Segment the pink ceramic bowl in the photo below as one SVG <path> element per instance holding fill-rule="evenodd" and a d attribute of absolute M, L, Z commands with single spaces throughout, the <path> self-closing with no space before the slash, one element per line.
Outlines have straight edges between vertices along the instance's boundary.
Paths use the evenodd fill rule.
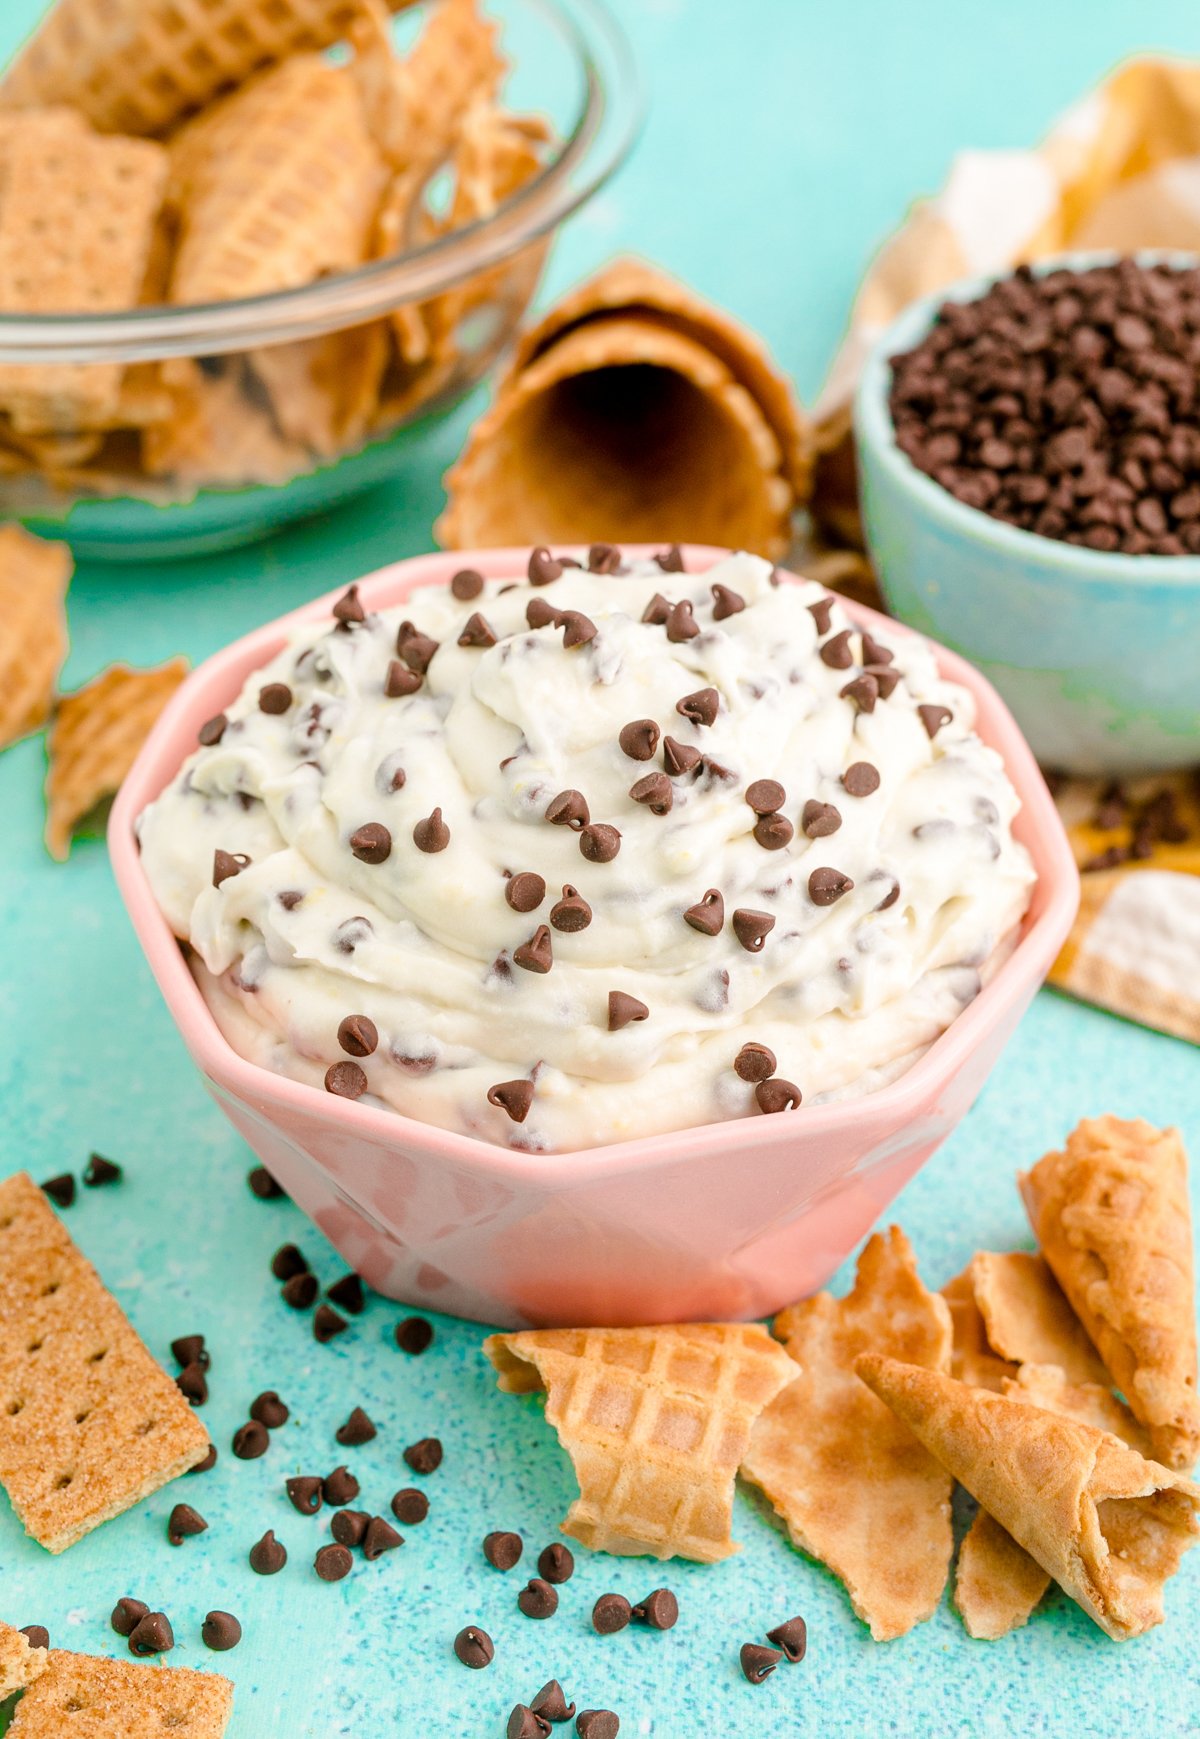
<path fill-rule="evenodd" d="M 1039 877 L 1017 948 L 986 989 L 898 1082 L 855 1102 L 700 1127 L 568 1154 L 521 1154 L 331 1095 L 266 1071 L 236 1055 L 217 1028 L 143 874 L 133 829 L 137 815 L 167 784 L 195 743 L 198 725 L 236 698 L 249 674 L 272 658 L 292 624 L 328 616 L 333 594 L 255 631 L 205 663 L 178 690 L 153 730 L 112 807 L 109 842 L 116 878 L 138 936 L 185 1043 L 219 1105 L 279 1182 L 374 1289 L 407 1303 L 509 1326 L 615 1324 L 762 1316 L 821 1285 L 967 1111 L 1069 932 L 1078 899 L 1078 879 L 1066 836 L 1030 751 L 997 693 L 974 669 L 950 652 L 935 648 L 943 674 L 973 691 L 981 735 L 1000 752 L 1023 804 L 1015 832 L 1032 853 Z M 436 554 L 394 564 L 359 583 L 367 607 L 391 607 L 421 585 L 445 581 L 466 562 L 492 576 L 524 576 L 526 549 Z M 846 605 L 857 622 L 892 639 L 910 632 L 867 609 Z M 702 569 L 724 552 L 695 546 L 687 552 L 689 569 Z"/>

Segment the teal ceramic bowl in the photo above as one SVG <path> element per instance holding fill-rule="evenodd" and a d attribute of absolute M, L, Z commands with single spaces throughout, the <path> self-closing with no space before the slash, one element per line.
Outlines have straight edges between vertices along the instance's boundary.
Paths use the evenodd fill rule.
<path fill-rule="evenodd" d="M 945 300 L 972 301 L 994 280 L 978 277 L 910 306 L 879 340 L 865 365 L 856 401 L 855 425 L 861 506 L 868 545 L 889 608 L 899 619 L 955 649 L 979 667 L 1004 696 L 1042 765 L 1080 774 L 1128 774 L 1200 763 L 1200 557 L 1132 556 L 1092 551 L 1020 530 L 961 503 L 914 466 L 896 444 L 888 406 L 892 356 L 919 344 Z M 1100 264 L 1099 255 L 1057 259 L 1046 266 Z"/>

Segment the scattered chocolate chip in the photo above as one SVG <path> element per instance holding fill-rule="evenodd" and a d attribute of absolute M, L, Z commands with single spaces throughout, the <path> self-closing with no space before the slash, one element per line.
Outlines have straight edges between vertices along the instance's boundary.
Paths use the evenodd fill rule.
<path fill-rule="evenodd" d="M 32 1624 L 19 1627 L 20 1631 L 26 1638 L 31 1648 L 42 1649 L 48 1649 L 50 1645 L 49 1633 L 46 1627 L 36 1624 Z"/>
<path fill-rule="evenodd" d="M 344 1332 L 349 1326 L 345 1318 L 323 1301 L 316 1308 L 313 1319 L 313 1336 L 319 1344 L 326 1344 Z"/>
<path fill-rule="evenodd" d="M 325 1090 L 332 1095 L 353 1100 L 359 1099 L 368 1089 L 368 1078 L 359 1064 L 351 1061 L 339 1061 L 328 1068 L 324 1077 Z"/>
<path fill-rule="evenodd" d="M 281 715 L 287 712 L 292 704 L 293 696 L 289 686 L 281 682 L 272 682 L 260 688 L 258 700 L 259 709 L 266 715 Z"/>
<path fill-rule="evenodd" d="M 801 816 L 801 827 L 806 836 L 810 838 L 828 837 L 840 828 L 842 819 L 839 811 L 833 805 L 810 799 L 805 803 Z"/>
<path fill-rule="evenodd" d="M 278 1429 L 286 1423 L 290 1415 L 289 1409 L 275 1391 L 264 1391 L 252 1402 L 249 1411 L 250 1418 L 257 1421 L 269 1430 Z"/>
<path fill-rule="evenodd" d="M 549 915 L 551 926 L 563 933 L 574 933 L 586 929 L 592 921 L 592 910 L 588 903 L 571 884 L 563 884 L 561 899 L 554 904 Z"/>
<path fill-rule="evenodd" d="M 393 1513 L 399 1521 L 408 1526 L 418 1525 L 427 1518 L 429 1507 L 429 1501 L 425 1493 L 415 1488 L 402 1488 L 393 1495 L 390 1504 Z"/>
<path fill-rule="evenodd" d="M 332 608 L 332 613 L 336 621 L 344 627 L 365 622 L 365 611 L 359 598 L 357 584 L 352 584 L 348 589 L 335 603 Z"/>
<path fill-rule="evenodd" d="M 553 965 L 552 939 L 547 925 L 540 925 L 529 940 L 514 949 L 512 957 L 514 964 L 523 969 L 538 974 L 548 974 Z"/>
<path fill-rule="evenodd" d="M 563 571 L 563 564 L 551 556 L 549 550 L 542 545 L 532 550 L 528 564 L 528 579 L 533 586 L 543 586 L 551 583 L 559 578 Z"/>
<path fill-rule="evenodd" d="M 547 1545 L 539 1555 L 538 1564 L 539 1575 L 546 1581 L 553 1584 L 560 1585 L 568 1581 L 574 1573 L 575 1563 L 572 1553 L 563 1543 L 555 1541 Z"/>
<path fill-rule="evenodd" d="M 422 680 L 421 675 L 411 669 L 399 659 L 392 659 L 388 664 L 384 685 L 384 693 L 387 698 L 399 698 L 411 695 L 421 687 Z M 394 789 L 401 788 L 395 785 Z"/>
<path fill-rule="evenodd" d="M 374 1439 L 377 1434 L 377 1429 L 367 1413 L 360 1407 L 356 1406 L 351 1412 L 345 1423 L 336 1429 L 335 1438 L 340 1445 L 350 1447 L 360 1446 Z"/>
<path fill-rule="evenodd" d="M 466 1667 L 477 1670 L 487 1667 L 494 1660 L 495 1649 L 491 1638 L 483 1629 L 470 1625 L 461 1629 L 454 1639 L 453 1648 L 457 1659 Z"/>
<path fill-rule="evenodd" d="M 219 743 L 228 725 L 228 716 L 221 712 L 208 719 L 200 726 L 197 734 L 199 745 L 204 746 L 213 746 Z"/>
<path fill-rule="evenodd" d="M 91 1188 L 104 1186 L 121 1181 L 123 1175 L 122 1166 L 97 1153 L 91 1153 L 82 1174 L 82 1179 L 85 1186 Z"/>
<path fill-rule="evenodd" d="M 623 752 L 632 759 L 642 762 L 651 759 L 656 751 L 660 738 L 659 726 L 652 719 L 637 719 L 623 726 L 618 736 L 619 745 Z"/>
<path fill-rule="evenodd" d="M 785 848 L 791 841 L 794 836 L 793 824 L 784 816 L 779 814 L 760 815 L 753 829 L 753 837 L 764 850 L 777 850 Z"/>
<path fill-rule="evenodd" d="M 326 1289 L 326 1295 L 334 1304 L 356 1316 L 361 1314 L 365 1306 L 365 1293 L 362 1279 L 355 1273 L 349 1272 Z"/>
<path fill-rule="evenodd" d="M 281 1282 L 291 1280 L 294 1276 L 309 1273 L 309 1264 L 300 1249 L 294 1243 L 285 1243 L 276 1250 L 271 1261 L 271 1274 Z"/>
<path fill-rule="evenodd" d="M 517 1079 L 493 1085 L 487 1092 L 487 1099 L 490 1104 L 505 1111 L 513 1122 L 523 1123 L 528 1115 L 534 1096 L 534 1086 L 529 1080 Z"/>
<path fill-rule="evenodd" d="M 558 625 L 564 630 L 563 649 L 572 649 L 585 644 L 594 639 L 597 633 L 596 625 L 592 620 L 580 611 L 570 609 L 561 612 Z"/>
<path fill-rule="evenodd" d="M 168 1518 L 167 1535 L 169 1542 L 175 1546 L 180 1545 L 184 1538 L 194 1536 L 208 1530 L 208 1523 L 192 1506 L 178 1502 L 172 1509 Z"/>
<path fill-rule="evenodd" d="M 273 1531 L 269 1529 L 249 1551 L 249 1565 L 258 1575 L 273 1575 L 282 1569 L 287 1561 L 286 1548 L 277 1540 Z"/>
<path fill-rule="evenodd" d="M 890 649 L 877 641 L 864 629 L 861 636 L 862 660 L 863 666 L 886 666 L 894 662 L 894 654 Z"/>
<path fill-rule="evenodd" d="M 451 577 L 450 588 L 453 596 L 460 601 L 470 601 L 481 594 L 485 584 L 483 576 L 476 570 L 467 568 L 458 571 Z"/>
<path fill-rule="evenodd" d="M 345 1465 L 338 1465 L 321 1483 L 321 1490 L 324 1501 L 332 1506 L 343 1507 L 360 1495 L 360 1483 Z"/>
<path fill-rule="evenodd" d="M 654 1590 L 641 1602 L 633 1606 L 631 1615 L 633 1622 L 643 1624 L 655 1630 L 664 1631 L 674 1628 L 679 1616 L 678 1600 L 671 1590 L 660 1588 Z"/>
<path fill-rule="evenodd" d="M 620 853 L 621 835 L 618 829 L 610 825 L 593 823 L 584 827 L 579 836 L 580 851 L 586 860 L 596 863 L 606 863 L 611 861 Z"/>
<path fill-rule="evenodd" d="M 558 1595 L 553 1586 L 543 1578 L 533 1578 L 519 1594 L 517 1601 L 520 1611 L 526 1616 L 532 1619 L 545 1619 L 553 1615 L 558 1606 Z"/>
<path fill-rule="evenodd" d="M 417 629 L 410 621 L 401 622 L 397 635 L 396 650 L 401 660 L 417 675 L 423 677 L 438 649 L 439 643 Z"/>
<path fill-rule="evenodd" d="M 587 561 L 588 572 L 609 575 L 617 572 L 621 565 L 621 549 L 610 543 L 597 543 L 590 546 Z"/>
<path fill-rule="evenodd" d="M 636 781 L 628 793 L 632 800 L 643 805 L 659 816 L 667 814 L 673 806 L 673 788 L 671 780 L 665 772 L 653 772 Z"/>
<path fill-rule="evenodd" d="M 745 610 L 745 599 L 731 588 L 719 583 L 711 586 L 713 601 L 713 618 L 717 621 L 724 620 Z"/>
<path fill-rule="evenodd" d="M 434 854 L 443 851 L 449 845 L 451 836 L 450 831 L 443 819 L 441 807 L 436 807 L 428 817 L 420 820 L 413 826 L 412 837 L 418 849 L 427 854 Z"/>
<path fill-rule="evenodd" d="M 510 1531 L 493 1531 L 486 1535 L 483 1542 L 483 1553 L 488 1563 L 498 1570 L 506 1572 L 518 1563 L 523 1553 L 523 1541 L 519 1535 Z"/>
<path fill-rule="evenodd" d="M 497 635 L 481 613 L 475 611 L 468 619 L 458 637 L 457 644 L 465 648 L 489 648 L 497 645 Z"/>
<path fill-rule="evenodd" d="M 795 1617 L 768 1632 L 768 1641 L 780 1649 L 790 1664 L 797 1664 L 804 1660 L 807 1644 L 807 1632 L 805 1620 L 801 1617 Z"/>
<path fill-rule="evenodd" d="M 266 1451 L 270 1442 L 268 1430 L 258 1421 L 251 1420 L 238 1428 L 232 1439 L 232 1450 L 237 1459 L 250 1460 L 260 1458 Z"/>
<path fill-rule="evenodd" d="M 664 757 L 664 764 L 668 773 L 674 777 L 680 777 L 693 770 L 702 759 L 701 751 L 693 746 L 680 743 L 669 735 L 663 739 Z"/>
<path fill-rule="evenodd" d="M 367 1512 L 344 1509 L 340 1509 L 330 1519 L 330 1530 L 333 1538 L 336 1542 L 349 1548 L 356 1548 L 362 1543 L 372 1518 Z"/>
<path fill-rule="evenodd" d="M 526 1704 L 516 1704 L 510 1713 L 506 1726 L 506 1739 L 546 1739 L 551 1732 L 551 1727 L 548 1721 L 534 1713 Z"/>
<path fill-rule="evenodd" d="M 667 639 L 674 643 L 683 643 L 697 637 L 700 632 L 700 625 L 695 621 L 693 607 L 691 601 L 684 599 L 673 605 L 670 610 L 665 624 Z"/>
<path fill-rule="evenodd" d="M 879 698 L 885 700 L 889 698 L 901 680 L 901 674 L 891 666 L 883 665 L 871 665 L 863 673 L 872 677 L 876 684 Z"/>
<path fill-rule="evenodd" d="M 387 827 L 380 823 L 366 823 L 351 834 L 349 843 L 352 853 L 359 861 L 371 865 L 381 864 L 390 856 L 392 845 L 391 833 Z"/>
<path fill-rule="evenodd" d="M 252 1193 L 257 1197 L 264 1200 L 282 1197 L 285 1192 L 265 1167 L 259 1166 L 251 1169 L 247 1176 L 247 1180 Z"/>
<path fill-rule="evenodd" d="M 340 1580 L 350 1573 L 353 1563 L 350 1551 L 342 1544 L 334 1543 L 322 1547 L 315 1553 L 314 1566 L 317 1575 L 322 1581 L 331 1582 Z"/>
<path fill-rule="evenodd" d="M 613 1032 L 621 1030 L 629 1024 L 646 1020 L 649 1016 L 649 1010 L 646 1005 L 636 998 L 626 993 L 618 991 L 610 991 L 608 995 L 608 1031 Z"/>
<path fill-rule="evenodd" d="M 713 724 L 719 712 L 720 698 L 717 690 L 711 686 L 682 697 L 676 704 L 676 712 L 698 726 L 707 727 Z"/>
<path fill-rule="evenodd" d="M 734 1061 L 733 1068 L 738 1077 L 747 1083 L 758 1083 L 766 1080 L 773 1074 L 776 1067 L 776 1056 L 767 1046 L 754 1042 L 747 1042 L 740 1049 Z"/>
<path fill-rule="evenodd" d="M 288 1498 L 294 1508 L 302 1515 L 311 1516 L 319 1513 L 324 1500 L 323 1481 L 318 1476 L 296 1476 L 286 1480 L 285 1487 Z"/>
<path fill-rule="evenodd" d="M 599 1597 L 593 1606 L 592 1617 L 592 1624 L 597 1633 L 604 1635 L 616 1633 L 626 1628 L 631 1621 L 632 1609 L 629 1601 L 623 1596 L 613 1591 Z"/>
<path fill-rule="evenodd" d="M 701 901 L 688 908 L 683 914 L 686 922 L 693 928 L 702 933 L 712 936 L 719 934 L 724 924 L 724 899 L 718 889 L 708 889 Z"/>
<path fill-rule="evenodd" d="M 370 1519 L 362 1543 L 363 1556 L 368 1561 L 373 1562 L 389 1551 L 399 1548 L 403 1543 L 402 1536 L 383 1517 L 375 1516 Z"/>
<path fill-rule="evenodd" d="M 590 821 L 590 811 L 586 800 L 580 792 L 574 789 L 567 789 L 557 794 L 550 802 L 545 811 L 545 819 L 552 824 L 569 826 L 577 830 L 581 829 Z"/>
<path fill-rule="evenodd" d="M 544 878 L 533 872 L 521 872 L 510 877 L 506 883 L 505 896 L 508 905 L 517 912 L 526 913 L 537 909 L 545 898 L 546 886 Z"/>
<path fill-rule="evenodd" d="M 827 595 L 806 607 L 813 616 L 817 634 L 822 636 L 828 633 L 831 623 L 832 611 L 835 600 L 832 596 Z"/>
<path fill-rule="evenodd" d="M 569 1720 L 576 1714 L 576 1706 L 574 1702 L 568 1703 L 559 1681 L 551 1679 L 540 1690 L 529 1705 L 534 1714 L 553 1724 L 558 1724 Z"/>
<path fill-rule="evenodd" d="M 175 1646 L 172 1628 L 165 1614 L 159 1611 L 147 1611 L 138 1620 L 128 1638 L 130 1652 L 140 1657 L 165 1653 Z"/>
<path fill-rule="evenodd" d="M 422 1354 L 432 1342 L 434 1335 L 433 1326 L 424 1317 L 414 1316 L 404 1319 L 396 1325 L 394 1336 L 397 1346 L 403 1351 L 414 1356 Z"/>
<path fill-rule="evenodd" d="M 765 1114 L 775 1114 L 799 1107 L 802 1101 L 800 1090 L 791 1082 L 778 1078 L 771 1078 L 759 1082 L 755 1089 L 755 1097 L 761 1111 Z"/>
<path fill-rule="evenodd" d="M 895 904 L 899 897 L 900 887 L 899 881 L 893 878 L 890 890 L 874 909 L 876 911 L 886 910 Z"/>
<path fill-rule="evenodd" d="M 250 858 L 244 854 L 231 854 L 219 848 L 214 851 L 212 882 L 213 887 L 219 887 L 227 880 L 240 874 L 250 863 Z"/>
<path fill-rule="evenodd" d="M 854 662 L 853 654 L 850 646 L 851 630 L 844 629 L 822 644 L 819 651 L 820 658 L 827 667 L 839 670 L 850 668 Z"/>
<path fill-rule="evenodd" d="M 308 1272 L 294 1274 L 282 1287 L 281 1295 L 285 1303 L 293 1309 L 302 1310 L 310 1308 L 316 1299 L 318 1289 L 318 1282 L 315 1276 Z"/>
<path fill-rule="evenodd" d="M 608 1710 L 586 1710 L 579 1713 L 576 1722 L 576 1732 L 579 1739 L 617 1739 L 620 1727 L 619 1717 L 613 1712 Z"/>
<path fill-rule="evenodd" d="M 526 621 L 532 631 L 548 626 L 558 628 L 563 614 L 545 599 L 540 597 L 535 597 L 530 599 L 526 607 Z"/>
<path fill-rule="evenodd" d="M 366 1015 L 347 1015 L 339 1024 L 337 1037 L 340 1047 L 352 1057 L 363 1057 L 374 1053 L 378 1044 L 378 1031 L 374 1022 Z"/>
<path fill-rule="evenodd" d="M 745 800 L 753 811 L 759 816 L 769 816 L 782 809 L 787 799 L 785 788 L 777 781 L 770 779 L 761 779 L 753 782 L 746 789 Z"/>
<path fill-rule="evenodd" d="M 207 1401 L 209 1394 L 207 1382 L 203 1366 L 197 1361 L 184 1366 L 176 1378 L 176 1385 L 193 1407 L 203 1406 Z"/>
<path fill-rule="evenodd" d="M 854 884 L 850 877 L 831 867 L 820 867 L 813 870 L 808 879 L 808 890 L 810 898 L 815 905 L 822 907 L 830 906 L 853 889 Z"/>
<path fill-rule="evenodd" d="M 655 593 L 644 609 L 641 621 L 643 625 L 664 626 L 668 620 L 673 607 L 670 601 L 660 593 Z"/>
<path fill-rule="evenodd" d="M 209 1612 L 204 1619 L 201 1630 L 202 1640 L 209 1649 L 218 1652 L 224 1652 L 236 1647 L 242 1637 L 242 1628 L 238 1618 L 227 1612 L 216 1610 Z"/>
<path fill-rule="evenodd" d="M 917 707 L 918 714 L 929 738 L 934 739 L 941 728 L 952 720 L 953 715 L 949 708 L 941 705 L 922 704 Z"/>
<path fill-rule="evenodd" d="M 433 1473 L 440 1465 L 443 1458 L 443 1446 L 437 1437 L 429 1437 L 417 1441 L 403 1450 L 403 1458 L 413 1471 L 422 1474 Z"/>
<path fill-rule="evenodd" d="M 783 1658 L 782 1650 L 748 1642 L 742 1645 L 739 1657 L 742 1673 L 751 1684 L 760 1684 L 772 1673 Z"/>
<path fill-rule="evenodd" d="M 210 1471 L 217 1461 L 218 1455 L 215 1445 L 210 1444 L 209 1448 L 203 1458 L 187 1471 L 192 1474 L 198 1474 Z"/>
<path fill-rule="evenodd" d="M 662 572 L 686 572 L 681 547 L 677 544 L 672 544 L 669 548 L 656 554 L 653 559 Z"/>
<path fill-rule="evenodd" d="M 839 690 L 839 697 L 853 702 L 859 712 L 868 714 L 873 712 L 880 695 L 880 686 L 876 677 L 865 672 Z"/>
<path fill-rule="evenodd" d="M 754 953 L 761 951 L 767 936 L 774 928 L 776 921 L 773 915 L 751 909 L 739 908 L 732 914 L 732 925 L 737 939 L 743 948 Z"/>
<path fill-rule="evenodd" d="M 150 1610 L 147 1604 L 132 1597 L 121 1597 L 113 1608 L 110 1621 L 112 1629 L 119 1635 L 128 1638 L 140 1620 Z"/>
<path fill-rule="evenodd" d="M 881 782 L 877 768 L 869 762 L 856 762 L 847 768 L 842 777 L 842 784 L 849 795 L 856 798 L 864 798 L 878 790 Z"/>

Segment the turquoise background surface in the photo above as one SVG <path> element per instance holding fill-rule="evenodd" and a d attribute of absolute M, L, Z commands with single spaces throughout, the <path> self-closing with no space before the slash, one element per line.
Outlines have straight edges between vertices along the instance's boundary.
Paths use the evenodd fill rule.
<path fill-rule="evenodd" d="M 214 1472 L 185 1480 L 54 1560 L 28 1541 L 0 1499 L 0 1617 L 47 1624 L 61 1646 L 120 1652 L 106 1618 L 116 1596 L 130 1592 L 169 1612 L 178 1641 L 171 1662 L 228 1670 L 238 1688 L 230 1739 L 408 1735 L 463 1739 L 502 1734 L 507 1710 L 555 1674 L 581 1705 L 615 1707 L 626 1735 L 926 1736 L 949 1739 L 1016 1733 L 1106 1739 L 1200 1732 L 1200 1552 L 1168 1590 L 1169 1623 L 1138 1643 L 1114 1646 L 1057 1593 L 1029 1627 L 999 1644 L 970 1643 L 949 1606 L 905 1641 L 874 1646 L 833 1579 L 791 1549 L 763 1505 L 743 1494 L 734 1519 L 743 1554 L 714 1568 L 580 1556 L 555 1618 L 537 1625 L 516 1613 L 519 1571 L 503 1577 L 484 1565 L 478 1543 L 493 1526 L 525 1533 L 527 1573 L 570 1502 L 571 1473 L 535 1404 L 496 1395 L 477 1327 L 438 1318 L 435 1346 L 420 1360 L 397 1353 L 388 1336 L 402 1310 L 378 1299 L 333 1346 L 316 1347 L 306 1318 L 285 1310 L 266 1266 L 278 1243 L 298 1240 L 326 1282 L 341 1272 L 336 1257 L 288 1202 L 258 1203 L 244 1186 L 251 1156 L 206 1097 L 161 1004 L 116 897 L 102 843 L 78 842 L 68 866 L 52 866 L 41 847 L 43 745 L 32 740 L 0 757 L 0 1173 L 78 1171 L 92 1147 L 121 1159 L 127 1176 L 115 1191 L 84 1192 L 66 1220 L 160 1358 L 180 1332 L 205 1331 L 214 1357 L 205 1417 L 222 1454 Z M 754 323 L 812 399 L 870 250 L 915 193 L 936 187 L 956 146 L 1022 145 L 1123 53 L 1144 45 L 1200 54 L 1200 15 L 1184 0 L 1007 0 L 993 8 L 947 1 L 618 0 L 652 86 L 652 119 L 628 169 L 559 240 L 544 293 L 548 297 L 619 248 L 642 249 Z M 971 1115 L 896 1205 L 930 1282 L 939 1286 L 976 1250 L 1029 1242 L 1012 1177 L 1086 1114 L 1107 1110 L 1179 1123 L 1200 1158 L 1200 1073 L 1195 1050 L 1043 993 Z M 416 452 L 405 484 L 259 547 L 192 566 L 80 570 L 71 593 L 70 687 L 118 656 L 149 664 L 181 650 L 196 661 L 248 627 L 387 560 L 428 548 L 442 470 L 459 446 L 478 399 Z M 325 1525 L 296 1515 L 283 1496 L 283 1479 L 345 1460 L 360 1474 L 364 1504 L 381 1511 L 397 1486 L 425 1484 L 433 1509 L 399 1551 L 329 1587 L 310 1570 Z M 673 1633 L 595 1637 L 587 1620 L 594 1598 L 611 1587 L 636 1597 L 663 1582 L 678 1591 L 682 1618 Z M 797 1611 L 810 1623 L 809 1659 L 752 1689 L 737 1672 L 737 1647 Z M 227 1444 L 254 1394 L 277 1387 L 294 1412 L 262 1461 L 236 1462 Z M 470 1620 L 490 1630 L 498 1651 L 489 1671 L 468 1674 L 449 1651 L 456 1630 Z M 201 1618 L 214 1606 L 239 1614 L 246 1636 L 236 1653 L 212 1657 L 198 1641 Z M 252 1576 L 245 1551 L 271 1525 L 293 1554 L 280 1577 Z M 165 1517 L 177 1497 L 197 1505 L 211 1529 L 174 1551 L 164 1542 Z M 444 1438 L 446 1462 L 424 1482 L 407 1474 L 400 1449 L 428 1432 Z M 357 1402 L 378 1421 L 380 1436 L 362 1451 L 339 1451 L 332 1432 Z M 0 11 L 0 52 L 7 52 L 41 9 L 38 0 L 10 0 Z"/>

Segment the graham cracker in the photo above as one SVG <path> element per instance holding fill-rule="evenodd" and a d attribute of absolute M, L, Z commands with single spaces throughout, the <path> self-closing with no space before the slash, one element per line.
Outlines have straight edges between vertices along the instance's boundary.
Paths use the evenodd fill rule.
<path fill-rule="evenodd" d="M 46 1669 L 20 1700 L 9 1730 L 9 1739 L 114 1739 L 161 1739 L 165 1733 L 181 1732 L 189 1739 L 223 1739 L 232 1713 L 234 1685 L 221 1675 L 184 1668 L 88 1656 L 50 1649 Z"/>
<path fill-rule="evenodd" d="M 758 1413 L 797 1375 L 793 1364 L 760 1325 L 690 1324 L 656 1328 L 541 1330 L 489 1337 L 483 1348 L 499 1373 L 499 1386 L 509 1394 L 547 1390 L 546 1415 L 572 1460 L 581 1491 L 562 1526 L 563 1531 L 595 1550 L 714 1562 L 739 1549 L 731 1538 L 734 1481 Z"/>
<path fill-rule="evenodd" d="M 101 1523 L 121 1513 L 196 1464 L 209 1451 L 208 1433 L 170 1377 L 153 1359 L 90 1263 L 76 1248 L 40 1188 L 20 1172 L 0 1185 L 0 1478 L 26 1531 L 53 1553 L 61 1552 Z"/>
<path fill-rule="evenodd" d="M 1027 1363 L 1058 1366 L 1071 1383 L 1105 1385 L 1109 1379 L 1103 1363 L 1045 1261 L 1033 1252 L 978 1252 L 971 1263 L 970 1274 L 976 1300 L 983 1319 L 988 1344 L 999 1357 L 1020 1366 Z"/>
<path fill-rule="evenodd" d="M 250 365 L 266 392 L 276 424 L 284 437 L 326 459 L 359 444 L 367 432 L 379 398 L 389 356 L 388 322 L 377 320 L 363 325 L 288 344 L 257 350 L 249 356 Z"/>
<path fill-rule="evenodd" d="M 47 813 L 46 840 L 51 856 L 65 861 L 74 829 L 97 805 L 114 796 L 163 707 L 187 674 L 187 659 L 179 657 L 151 670 L 138 670 L 122 664 L 110 666 L 89 684 L 61 701 L 48 737 Z"/>
<path fill-rule="evenodd" d="M 949 1476 L 855 1375 L 855 1362 L 865 1350 L 894 1348 L 931 1369 L 947 1370 L 951 1353 L 951 1323 L 946 1301 L 924 1288 L 909 1241 L 895 1225 L 869 1240 L 858 1260 L 854 1289 L 842 1300 L 822 1292 L 783 1311 L 773 1325 L 796 1363 L 797 1379 L 763 1412 L 755 1427 L 741 1472 L 764 1492 L 787 1524 L 793 1543 L 822 1562 L 846 1585 L 853 1607 L 877 1641 L 897 1638 L 934 1613 L 945 1587 L 952 1549 Z"/>
<path fill-rule="evenodd" d="M 68 545 L 36 539 L 16 523 L 0 525 L 0 618 L 5 628 L 0 640 L 0 749 L 41 725 L 49 714 L 59 670 L 68 647 L 64 599 L 74 566 Z"/>
<path fill-rule="evenodd" d="M 17 1691 L 32 1683 L 46 1668 L 48 1651 L 44 1649 L 32 1649 L 28 1639 L 20 1630 L 0 1621 L 0 1703 Z"/>

